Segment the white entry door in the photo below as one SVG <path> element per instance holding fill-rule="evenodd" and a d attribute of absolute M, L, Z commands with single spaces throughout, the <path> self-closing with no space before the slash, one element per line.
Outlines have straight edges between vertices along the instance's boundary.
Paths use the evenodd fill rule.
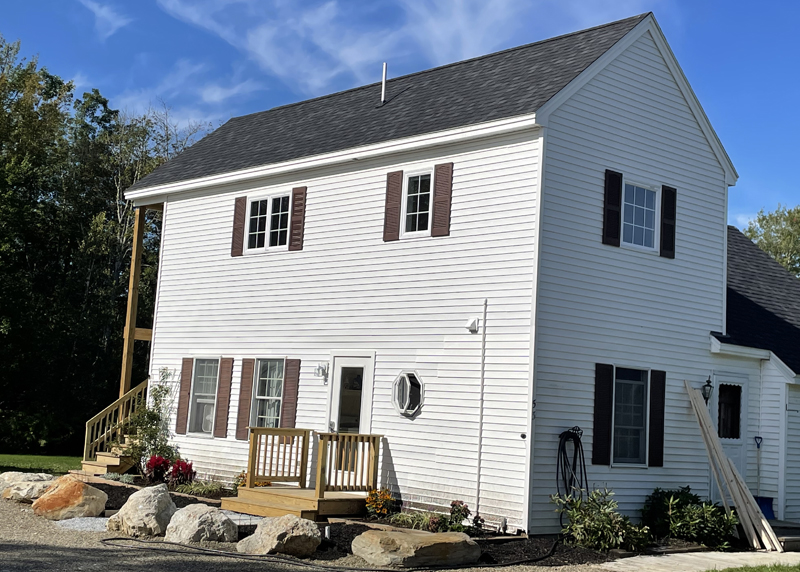
<path fill-rule="evenodd" d="M 334 356 L 332 360 L 333 375 L 330 400 L 330 428 L 332 432 L 347 433 L 359 433 L 366 434 L 371 432 L 371 418 L 374 360 L 373 356 Z"/>
<path fill-rule="evenodd" d="M 734 374 L 714 374 L 714 391 L 710 400 L 711 416 L 715 422 L 717 433 L 721 440 L 723 451 L 732 461 L 743 478 L 746 478 L 746 457 L 748 386 L 746 376 Z M 720 496 L 713 478 L 711 478 L 711 498 L 715 501 L 720 501 Z"/>

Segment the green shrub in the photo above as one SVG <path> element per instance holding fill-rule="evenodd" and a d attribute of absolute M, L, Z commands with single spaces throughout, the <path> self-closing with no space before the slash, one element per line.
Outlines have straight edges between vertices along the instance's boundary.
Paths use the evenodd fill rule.
<path fill-rule="evenodd" d="M 402 527 L 421 530 L 426 530 L 430 532 L 465 532 L 472 535 L 483 534 L 484 519 L 477 514 L 472 520 L 472 525 L 466 526 L 462 523 L 470 518 L 471 512 L 467 504 L 459 500 L 451 501 L 450 515 L 431 511 L 400 512 L 390 516 L 389 520 L 391 524 Z"/>
<path fill-rule="evenodd" d="M 119 475 L 119 481 L 125 484 L 133 484 L 134 482 L 134 475 L 130 474 L 121 474 L 123 475 Z"/>
<path fill-rule="evenodd" d="M 665 490 L 657 488 L 646 499 L 642 512 L 642 523 L 648 525 L 656 538 L 670 538 L 699 543 L 713 548 L 724 549 L 729 547 L 733 532 L 738 522 L 734 513 L 728 515 L 724 509 L 718 505 L 703 501 L 686 486 L 675 490 Z"/>
<path fill-rule="evenodd" d="M 221 493 L 225 488 L 221 483 L 213 481 L 207 481 L 197 480 L 190 483 L 181 484 L 175 487 L 176 492 L 197 496 L 204 497 L 212 496 Z"/>
<path fill-rule="evenodd" d="M 114 481 L 120 481 L 121 475 L 117 473 L 106 473 L 102 475 L 103 480 L 104 479 Z"/>
<path fill-rule="evenodd" d="M 556 511 L 565 515 L 569 521 L 562 531 L 569 542 L 591 549 L 602 551 L 619 548 L 639 552 L 647 546 L 650 540 L 650 533 L 647 526 L 637 526 L 630 522 L 629 518 L 618 513 L 618 503 L 612 498 L 614 493 L 607 489 L 590 491 L 585 500 L 573 495 L 551 495 L 551 501 L 557 505 Z"/>
<path fill-rule="evenodd" d="M 456 500 L 451 502 L 450 516 L 448 524 L 448 530 L 455 532 L 463 532 L 465 529 L 462 522 L 470 517 L 471 512 L 467 504 L 460 500 Z"/>

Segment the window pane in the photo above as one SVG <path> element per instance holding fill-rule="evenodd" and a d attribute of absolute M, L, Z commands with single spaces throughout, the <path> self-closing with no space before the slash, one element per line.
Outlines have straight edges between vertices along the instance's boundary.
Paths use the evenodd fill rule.
<path fill-rule="evenodd" d="M 639 245 L 644 245 L 643 234 L 644 229 L 638 226 L 634 226 L 634 230 L 633 243 Z"/>
<path fill-rule="evenodd" d="M 654 210 L 655 208 L 655 197 L 656 193 L 653 191 L 647 190 L 646 195 L 646 202 L 645 206 L 647 209 Z"/>
<path fill-rule="evenodd" d="M 192 401 L 190 405 L 190 432 L 198 432 L 211 433 L 213 426 L 219 360 L 199 359 L 194 362 L 194 368 L 192 392 Z"/>
<path fill-rule="evenodd" d="M 719 403 L 718 431 L 720 438 L 736 439 L 740 438 L 740 427 L 742 386 L 722 384 L 719 387 L 719 395 L 718 399 Z"/>
<path fill-rule="evenodd" d="M 639 187 L 635 187 L 635 202 L 636 206 L 644 207 L 645 201 L 644 197 L 645 193 L 644 189 Z"/>
<path fill-rule="evenodd" d="M 284 364 L 283 360 L 259 360 L 258 374 L 256 388 L 256 397 L 282 397 L 283 369 Z"/>
<path fill-rule="evenodd" d="M 623 241 L 626 243 L 632 243 L 633 241 L 633 226 L 631 225 L 627 225 L 627 223 L 624 227 L 623 232 Z"/>
<path fill-rule="evenodd" d="M 616 368 L 614 400 L 614 433 L 613 442 L 615 463 L 627 463 L 644 464 L 646 460 L 647 392 L 647 371 L 624 368 Z"/>
<path fill-rule="evenodd" d="M 654 246 L 655 226 L 655 191 L 626 183 L 623 210 L 623 242 L 651 248 Z"/>
<path fill-rule="evenodd" d="M 428 228 L 428 217 L 427 213 L 418 215 L 417 231 L 426 231 Z"/>
<path fill-rule="evenodd" d="M 407 186 L 406 211 L 405 232 L 427 231 L 428 227 L 428 223 L 430 199 L 430 175 L 417 176 L 409 177 Z"/>
<path fill-rule="evenodd" d="M 644 246 L 651 248 L 654 246 L 654 234 L 652 230 L 645 230 L 644 241 Z"/>
<path fill-rule="evenodd" d="M 631 184 L 626 184 L 625 187 L 625 202 L 628 203 L 633 204 L 634 202 L 634 188 Z"/>

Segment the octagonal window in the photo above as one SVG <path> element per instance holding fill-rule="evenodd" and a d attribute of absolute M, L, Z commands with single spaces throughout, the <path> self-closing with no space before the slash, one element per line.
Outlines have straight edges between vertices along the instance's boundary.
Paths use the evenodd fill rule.
<path fill-rule="evenodd" d="M 422 405 L 424 396 L 424 390 L 422 382 L 416 372 L 410 371 L 403 371 L 396 379 L 393 385 L 393 403 L 398 412 L 403 415 L 408 417 L 412 417 L 418 413 Z"/>

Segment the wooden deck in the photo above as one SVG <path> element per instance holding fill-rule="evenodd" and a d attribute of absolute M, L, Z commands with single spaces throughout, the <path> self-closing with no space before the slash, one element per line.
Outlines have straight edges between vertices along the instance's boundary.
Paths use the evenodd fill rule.
<path fill-rule="evenodd" d="M 238 496 L 221 499 L 223 509 L 260 516 L 281 516 L 290 514 L 316 521 L 324 521 L 327 517 L 363 515 L 366 510 L 365 493 L 334 491 L 325 493 L 323 498 L 319 498 L 314 489 L 275 484 L 268 487 L 239 487 Z"/>

